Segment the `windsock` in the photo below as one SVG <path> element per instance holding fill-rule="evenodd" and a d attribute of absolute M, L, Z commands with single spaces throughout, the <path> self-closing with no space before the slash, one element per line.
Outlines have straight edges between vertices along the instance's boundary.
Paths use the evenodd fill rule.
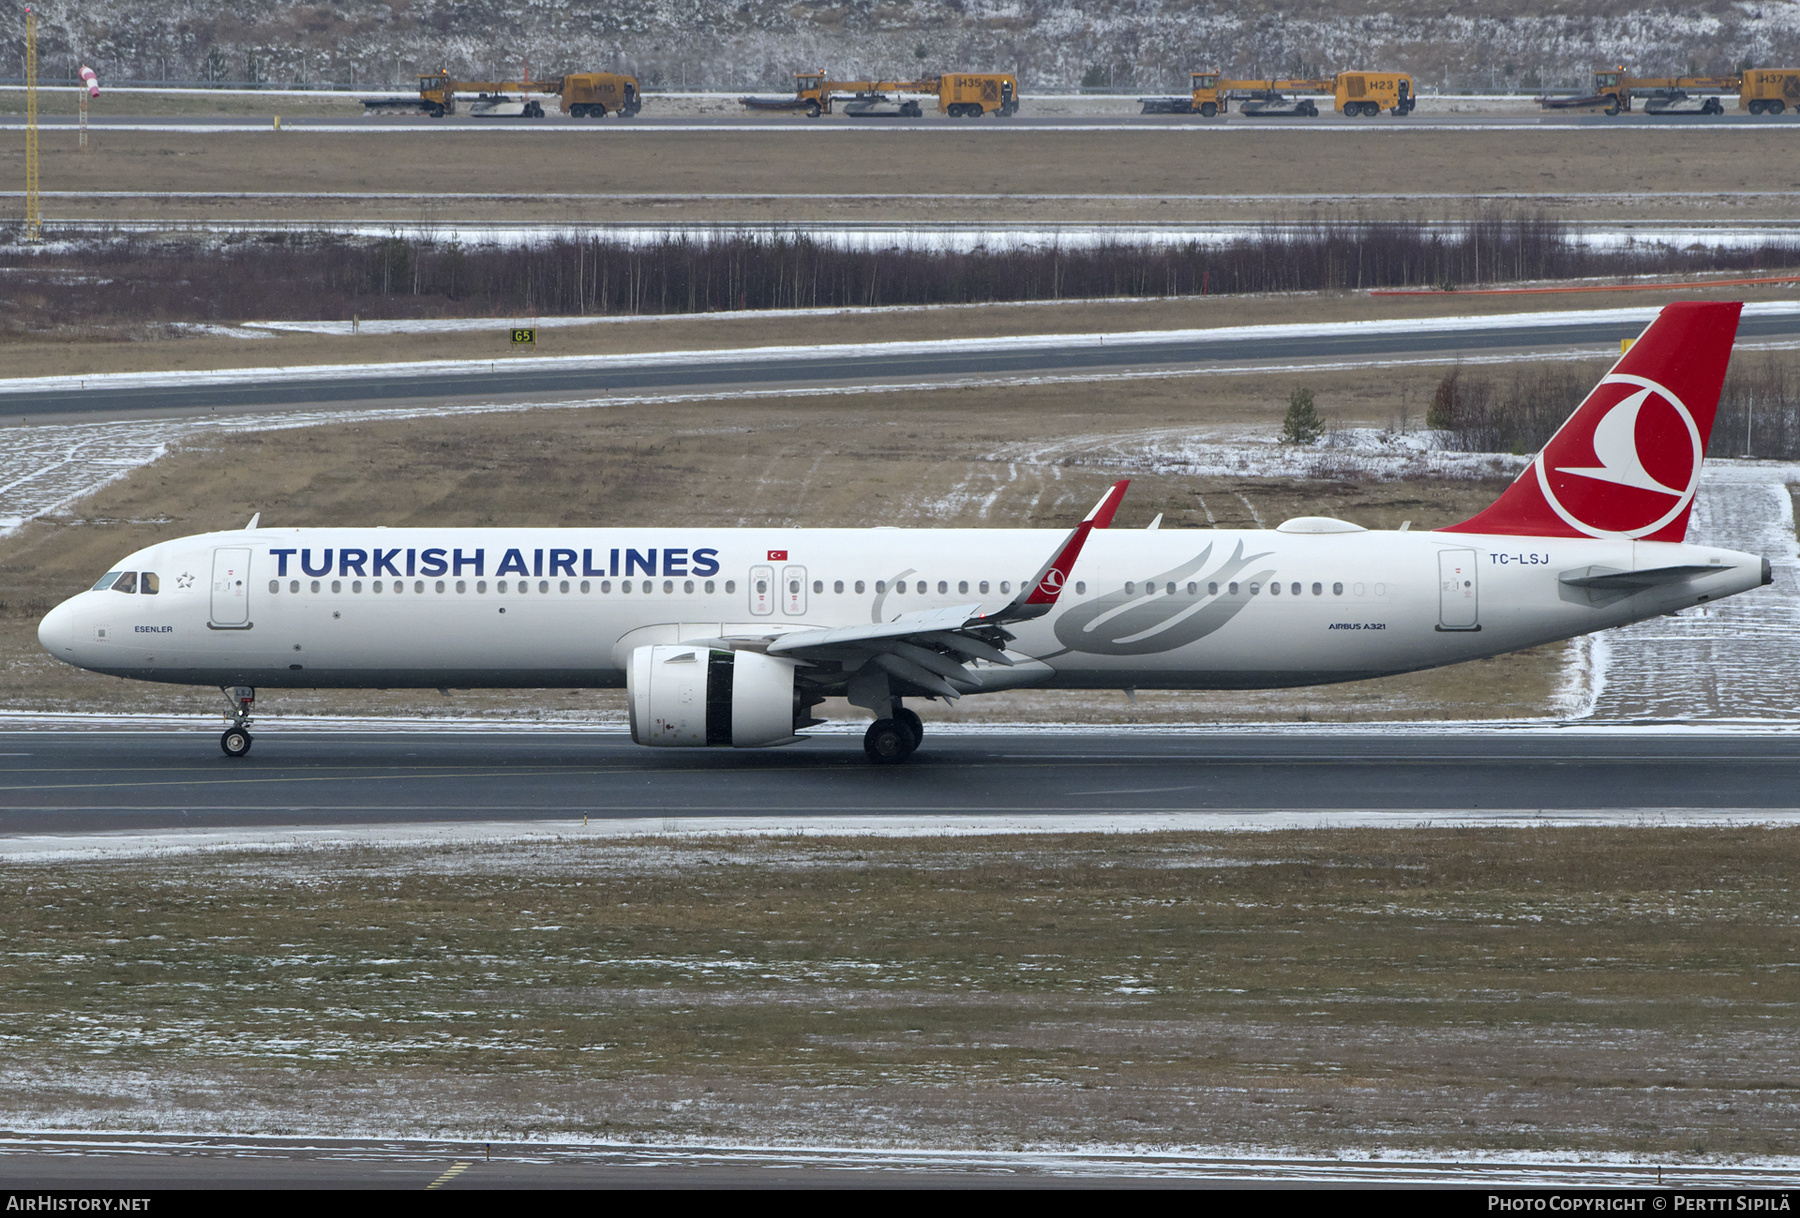
<path fill-rule="evenodd" d="M 97 98 L 100 92 L 96 74 L 93 69 L 84 65 L 79 69 L 79 75 L 86 87 L 90 98 Z"/>

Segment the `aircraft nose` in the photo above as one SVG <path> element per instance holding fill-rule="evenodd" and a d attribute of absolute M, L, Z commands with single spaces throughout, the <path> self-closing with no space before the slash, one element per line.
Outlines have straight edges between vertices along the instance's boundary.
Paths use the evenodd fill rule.
<path fill-rule="evenodd" d="M 66 661 L 71 660 L 76 650 L 78 637 L 78 622 L 74 599 L 58 604 L 41 620 L 38 631 L 39 644 L 48 652 L 57 658 Z"/>

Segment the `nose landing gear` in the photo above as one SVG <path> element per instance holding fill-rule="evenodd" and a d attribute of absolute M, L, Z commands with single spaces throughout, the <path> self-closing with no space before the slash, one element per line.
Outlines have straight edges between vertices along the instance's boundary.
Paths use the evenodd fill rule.
<path fill-rule="evenodd" d="M 256 690 L 250 687 L 230 687 L 221 689 L 230 707 L 225 717 L 233 722 L 220 738 L 221 748 L 227 757 L 240 758 L 247 755 L 253 742 L 249 729 Z"/>

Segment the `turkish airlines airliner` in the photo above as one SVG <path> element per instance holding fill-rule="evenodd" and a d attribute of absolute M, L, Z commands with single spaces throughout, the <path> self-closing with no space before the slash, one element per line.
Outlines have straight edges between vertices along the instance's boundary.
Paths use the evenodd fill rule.
<path fill-rule="evenodd" d="M 1019 687 L 1212 690 L 1284 687 L 1354 680 L 1456 663 L 1632 623 L 1770 583 L 1768 560 L 1685 539 L 1741 304 L 1683 303 L 1667 306 L 1498 501 L 1468 521 L 1435 531 L 1372 531 L 1336 518 L 1298 517 L 1268 531 L 1109 530 L 1126 483 L 1117 483 L 1071 533 L 1009 529 L 574 528 L 528 529 L 249 528 L 165 541 L 140 550 L 42 619 L 39 641 L 57 659 L 97 672 L 153 681 L 221 686 L 230 705 L 221 747 L 233 758 L 248 753 L 255 688 L 627 688 L 632 738 L 642 745 L 761 747 L 796 742 L 824 698 L 840 695 L 877 716 L 863 743 L 874 762 L 902 761 L 919 746 L 923 728 L 904 698 L 947 699 Z"/>

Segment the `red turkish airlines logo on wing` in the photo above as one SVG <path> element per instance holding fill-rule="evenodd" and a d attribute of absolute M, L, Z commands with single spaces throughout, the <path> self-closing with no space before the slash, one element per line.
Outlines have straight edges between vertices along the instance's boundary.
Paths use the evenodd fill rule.
<path fill-rule="evenodd" d="M 1601 382 L 1573 418 L 1554 436 L 1535 462 L 1539 484 L 1551 508 L 1573 528 L 1594 537 L 1644 537 L 1675 520 L 1688 507 L 1697 488 L 1705 449 L 1692 413 L 1676 396 L 1657 383 L 1634 375 L 1613 374 Z"/>
<path fill-rule="evenodd" d="M 788 550 L 771 550 L 767 552 L 768 557 L 767 561 L 780 561 L 785 562 L 788 558 Z"/>

